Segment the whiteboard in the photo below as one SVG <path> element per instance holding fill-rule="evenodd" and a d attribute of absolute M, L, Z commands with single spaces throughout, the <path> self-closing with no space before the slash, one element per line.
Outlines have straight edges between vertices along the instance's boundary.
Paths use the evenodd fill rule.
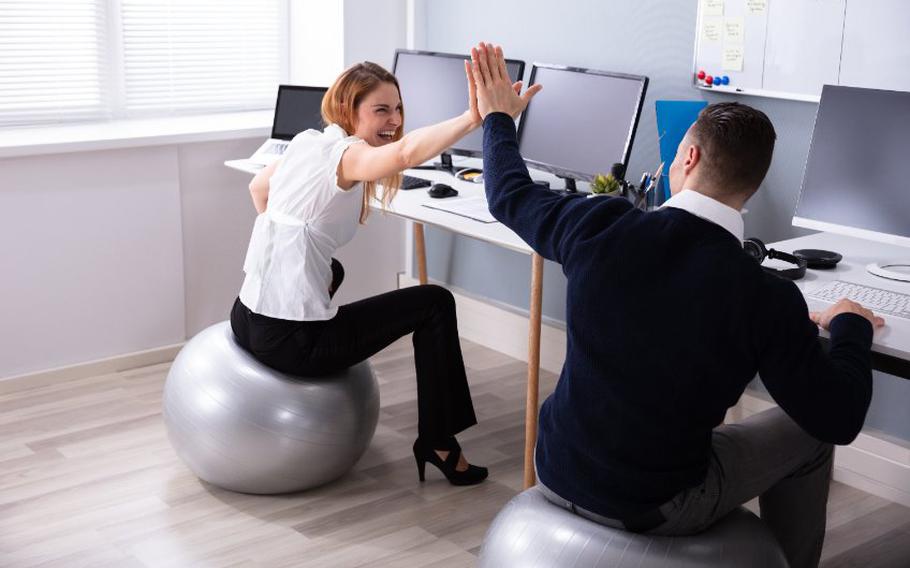
<path fill-rule="evenodd" d="M 870 87 L 893 90 L 910 91 L 910 3 L 906 0 L 867 0 L 850 2 L 844 29 L 843 52 L 841 59 L 840 85 Z"/>
<path fill-rule="evenodd" d="M 910 0 L 696 0 L 698 4 L 693 80 L 696 87 L 718 91 L 818 102 L 823 84 L 846 85 L 881 89 L 910 90 Z M 706 80 L 699 79 L 699 71 L 710 77 L 726 77 L 727 83 L 708 85 Z"/>

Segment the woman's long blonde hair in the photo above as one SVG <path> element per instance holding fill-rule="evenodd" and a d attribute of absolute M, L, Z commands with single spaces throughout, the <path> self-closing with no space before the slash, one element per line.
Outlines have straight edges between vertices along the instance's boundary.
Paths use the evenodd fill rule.
<path fill-rule="evenodd" d="M 342 128 L 350 135 L 356 131 L 357 110 L 364 97 L 383 83 L 391 83 L 398 89 L 400 97 L 400 88 L 395 76 L 379 65 L 371 62 L 364 62 L 353 65 L 342 73 L 323 97 L 321 108 L 322 118 L 326 125 L 336 124 Z M 378 181 L 384 188 L 381 200 L 383 209 L 387 208 L 401 184 L 402 174 L 398 173 Z M 364 182 L 363 200 L 359 222 L 364 224 L 369 214 L 371 200 L 379 200 L 376 180 Z M 403 136 L 404 111 L 402 106 L 402 123 L 394 133 L 393 140 L 398 141 Z"/>

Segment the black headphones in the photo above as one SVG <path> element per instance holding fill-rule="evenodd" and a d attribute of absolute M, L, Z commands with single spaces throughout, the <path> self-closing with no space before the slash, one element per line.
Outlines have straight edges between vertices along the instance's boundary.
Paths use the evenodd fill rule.
<path fill-rule="evenodd" d="M 807 265 L 807 261 L 791 254 L 771 249 L 767 249 L 762 241 L 756 238 L 748 238 L 743 241 L 743 246 L 746 253 L 760 264 L 767 258 L 772 259 L 776 259 L 796 265 L 796 268 L 778 269 L 762 266 L 765 271 L 791 280 L 799 280 L 805 276 Z"/>

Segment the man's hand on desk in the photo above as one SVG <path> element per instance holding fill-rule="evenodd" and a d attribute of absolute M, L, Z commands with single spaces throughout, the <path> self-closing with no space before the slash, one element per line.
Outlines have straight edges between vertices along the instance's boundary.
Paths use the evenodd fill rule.
<path fill-rule="evenodd" d="M 508 73 L 502 48 L 498 46 L 494 48 L 491 44 L 481 43 L 471 50 L 472 62 L 469 76 L 469 97 L 476 91 L 477 107 L 480 117 L 484 118 L 492 112 L 504 112 L 515 118 L 525 109 L 533 96 L 542 89 L 541 85 L 532 85 L 523 95 L 519 95 L 522 83 L 521 81 L 512 84 Z"/>
<path fill-rule="evenodd" d="M 831 320 L 838 315 L 844 313 L 855 313 L 867 319 L 876 328 L 884 326 L 884 318 L 874 315 L 872 311 L 867 309 L 860 304 L 844 298 L 832 306 L 821 312 L 810 312 L 809 316 L 812 321 L 828 331 Z"/>

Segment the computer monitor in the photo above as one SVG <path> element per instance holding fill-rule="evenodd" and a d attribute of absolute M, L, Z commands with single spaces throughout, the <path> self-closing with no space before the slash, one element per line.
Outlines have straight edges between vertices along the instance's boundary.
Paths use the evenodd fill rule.
<path fill-rule="evenodd" d="M 291 85 L 279 85 L 272 130 L 271 138 L 286 140 L 290 140 L 297 134 L 309 129 L 322 129 L 321 102 L 328 88 L 322 87 L 299 86 Z"/>
<path fill-rule="evenodd" d="M 907 173 L 907 162 L 910 155 L 910 92 L 901 92 L 841 86 L 825 85 L 821 94 L 800 193 L 793 221 L 794 226 L 842 234 L 910 248 L 910 184 Z M 910 279 L 910 274 L 891 270 L 882 265 L 869 265 L 869 271 L 880 276 L 904 280 Z"/>
<path fill-rule="evenodd" d="M 405 117 L 405 130 L 409 131 L 450 119 L 464 112 L 468 107 L 468 86 L 463 62 L 471 57 L 466 55 L 398 49 L 396 53 L 393 71 L 399 82 Z M 482 156 L 482 129 L 477 129 L 460 140 L 447 151 L 452 154 L 477 157 Z M 513 82 L 520 80 L 524 71 L 524 61 L 507 59 L 506 64 L 509 75 Z M 451 156 L 443 153 L 441 169 L 452 170 Z"/>
<path fill-rule="evenodd" d="M 520 151 L 527 164 L 567 179 L 567 190 L 574 191 L 576 180 L 591 181 L 597 173 L 610 173 L 613 163 L 623 163 L 623 170 L 627 166 L 648 83 L 648 77 L 587 69 L 535 63 L 532 67 L 529 85 L 542 84 L 544 89 L 535 96 L 523 114 L 518 134 Z"/>

